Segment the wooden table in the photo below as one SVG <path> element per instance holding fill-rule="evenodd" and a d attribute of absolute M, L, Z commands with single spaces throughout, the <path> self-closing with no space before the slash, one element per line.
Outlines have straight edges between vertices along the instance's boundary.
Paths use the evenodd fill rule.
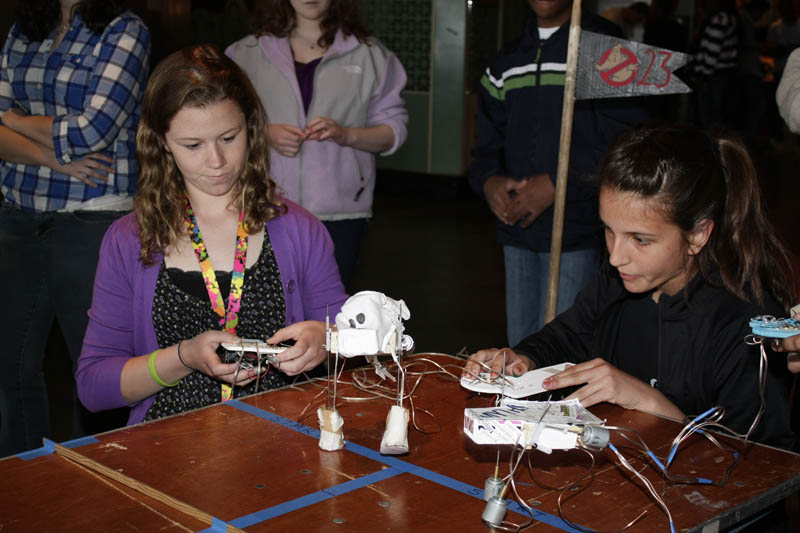
<path fill-rule="evenodd" d="M 497 448 L 473 444 L 462 432 L 463 408 L 490 406 L 490 398 L 471 394 L 446 375 L 430 373 L 422 378 L 413 396 L 417 423 L 426 433 L 409 429 L 409 454 L 384 457 L 377 452 L 391 401 L 383 399 L 361 402 L 340 401 L 338 409 L 345 422 L 346 449 L 334 453 L 319 450 L 315 408 L 326 401 L 319 383 L 290 387 L 67 443 L 68 459 L 53 442 L 35 451 L 0 460 L 0 531 L 219 531 L 241 529 L 249 531 L 487 531 L 481 521 L 483 482 L 493 473 Z M 755 445 L 741 458 L 726 487 L 666 484 L 648 461 L 630 447 L 624 453 L 654 484 L 671 511 L 677 530 L 715 531 L 746 519 L 800 488 L 800 455 Z M 669 531 L 666 515 L 609 451 L 597 452 L 590 485 L 580 491 L 565 490 L 563 510 L 571 521 L 596 530 L 617 530 L 645 509 L 649 512 L 630 531 Z M 532 471 L 521 467 L 516 476 L 520 493 L 535 508 L 535 531 L 573 531 L 559 516 L 557 501 L 562 487 L 584 475 L 590 462 L 585 452 L 574 450 L 532 454 Z M 612 425 L 636 428 L 656 455 L 663 459 L 680 425 L 665 419 L 604 404 L 591 410 Z M 720 480 L 731 458 L 699 437 L 680 449 L 673 471 Z M 429 361 L 460 366 L 461 359 L 440 354 L 423 354 L 406 359 L 416 361 L 413 371 L 438 369 Z M 513 502 L 506 520 L 521 524 L 527 518 Z M 365 395 L 344 384 L 338 386 L 339 397 Z M 508 472 L 509 445 L 502 448 L 501 476 Z M 184 512 L 162 502 L 169 497 L 188 506 Z M 409 375 L 409 387 L 418 379 Z M 621 450 L 625 443 L 612 439 Z"/>

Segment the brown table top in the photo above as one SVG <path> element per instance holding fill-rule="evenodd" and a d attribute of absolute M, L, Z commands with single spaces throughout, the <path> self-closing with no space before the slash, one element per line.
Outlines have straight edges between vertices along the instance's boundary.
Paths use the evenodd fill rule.
<path fill-rule="evenodd" d="M 383 457 L 378 451 L 391 401 L 387 399 L 353 402 L 341 398 L 366 395 L 347 384 L 338 385 L 338 410 L 344 421 L 345 450 L 333 452 L 319 450 L 316 408 L 326 402 L 321 383 L 302 384 L 67 443 L 88 469 L 54 452 L 52 443 L 41 449 L 0 460 L 0 475 L 7 481 L 0 486 L 0 531 L 85 531 L 96 530 L 223 531 L 226 527 L 254 530 L 438 531 L 454 527 L 464 531 L 487 531 L 481 522 L 483 481 L 493 474 L 497 447 L 475 445 L 462 431 L 464 407 L 489 407 L 491 398 L 472 394 L 441 372 L 422 376 L 413 397 L 417 423 L 425 433 L 409 428 L 409 454 Z M 557 499 L 564 492 L 563 510 L 571 521 L 594 530 L 619 530 L 643 510 L 649 511 L 630 531 L 670 531 L 666 515 L 609 451 L 596 452 L 590 483 L 582 491 L 560 490 L 587 473 L 590 460 L 584 451 L 531 452 L 532 469 L 520 467 L 516 476 L 520 495 L 534 507 L 537 530 L 573 530 L 559 515 Z M 726 487 L 666 484 L 651 462 L 618 438 L 611 439 L 636 468 L 650 479 L 672 513 L 676 530 L 698 530 L 706 526 L 726 528 L 800 489 L 800 456 L 756 444 L 740 459 Z M 590 409 L 610 425 L 635 428 L 662 461 L 681 426 L 669 420 L 605 404 Z M 673 472 L 719 480 L 732 458 L 699 436 L 682 446 L 674 461 Z M 460 367 L 460 359 L 438 354 L 422 354 L 406 359 L 419 361 L 410 370 L 438 370 L 429 360 Z M 187 514 L 160 502 L 166 495 L 201 512 Z M 518 503 L 512 503 L 507 520 L 520 524 L 527 519 Z M 502 446 L 501 476 L 507 474 L 510 446 Z M 92 464 L 108 472 L 93 472 Z M 409 375 L 409 388 L 418 377 Z M 350 381 L 349 370 L 342 379 Z"/>

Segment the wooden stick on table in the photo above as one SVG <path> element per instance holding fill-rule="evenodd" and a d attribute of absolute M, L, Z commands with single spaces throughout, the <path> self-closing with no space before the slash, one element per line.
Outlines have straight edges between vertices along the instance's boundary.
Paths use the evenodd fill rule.
<path fill-rule="evenodd" d="M 174 509 L 209 525 L 213 525 L 215 517 L 154 488 L 138 481 L 82 455 L 75 451 L 55 443 L 54 448 L 56 454 L 70 461 L 122 484 L 147 496 L 163 503 Z M 244 531 L 226 523 L 228 532 L 236 533 Z"/>

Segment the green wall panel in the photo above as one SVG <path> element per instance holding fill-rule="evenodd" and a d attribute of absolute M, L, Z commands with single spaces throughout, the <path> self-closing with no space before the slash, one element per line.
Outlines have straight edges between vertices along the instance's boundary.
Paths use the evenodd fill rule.
<path fill-rule="evenodd" d="M 459 175 L 463 173 L 464 71 L 464 58 L 466 26 L 466 2 L 442 0 L 434 0 L 434 17 L 433 26 L 434 38 L 432 131 L 430 161 L 430 172 L 435 174 L 450 175 Z"/>
<path fill-rule="evenodd" d="M 405 91 L 403 95 L 409 114 L 408 135 L 406 142 L 396 153 L 389 156 L 377 156 L 377 168 L 422 173 L 428 173 L 427 159 L 429 128 L 428 112 L 429 106 L 429 92 L 417 92 Z"/>

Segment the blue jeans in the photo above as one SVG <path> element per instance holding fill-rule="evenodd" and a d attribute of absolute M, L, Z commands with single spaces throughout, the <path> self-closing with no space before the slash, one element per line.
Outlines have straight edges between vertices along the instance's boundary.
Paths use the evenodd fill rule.
<path fill-rule="evenodd" d="M 550 256 L 550 252 L 538 252 L 507 245 L 504 248 L 506 287 L 506 305 L 507 331 L 509 346 L 514 347 L 524 338 L 540 330 L 544 324 Z M 560 314 L 571 306 L 578 292 L 588 284 L 598 273 L 600 264 L 600 252 L 594 248 L 561 253 L 561 260 L 556 314 Z"/>
<path fill-rule="evenodd" d="M 353 278 L 365 237 L 369 220 L 365 218 L 323 221 L 333 241 L 335 258 L 342 282 L 346 290 Z"/>
<path fill-rule="evenodd" d="M 94 277 L 101 241 L 109 225 L 124 213 L 113 211 L 79 211 L 71 213 L 34 213 L 24 212 L 5 203 L 0 203 L 0 279 L 3 303 L 0 309 L 0 457 L 42 446 L 42 437 L 52 438 L 43 364 L 48 336 L 54 321 L 58 322 L 71 358 L 74 375 L 88 320 L 87 313 L 91 303 Z M 73 393 L 72 425 L 73 437 L 82 435 L 81 423 L 87 413 Z M 62 378 L 72 380 L 72 375 Z"/>

